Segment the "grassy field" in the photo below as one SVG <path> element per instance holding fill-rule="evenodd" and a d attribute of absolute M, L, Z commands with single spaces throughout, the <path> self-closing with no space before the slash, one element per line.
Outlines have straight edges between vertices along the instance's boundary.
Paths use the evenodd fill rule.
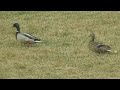
<path fill-rule="evenodd" d="M 120 78 L 120 52 L 119 54 L 120 46 L 120 12 L 114 11 L 105 12 L 105 11 L 100 12 L 94 11 L 70 11 L 48 11 L 50 12 L 44 11 L 31 12 L 29 11 L 12 11 L 14 12 L 8 11 L 1 11 L 0 14 L 0 70 L 0 79 L 95 79 L 99 78 L 103 79 L 112 78 Z M 21 28 L 21 32 L 25 32 L 30 33 L 36 36 L 42 38 L 43 42 L 30 47 L 25 46 L 16 41 L 15 35 L 16 29 L 12 27 L 15 22 L 19 23 Z M 88 43 L 90 39 L 89 34 L 91 33 L 88 31 L 93 31 L 96 36 L 96 41 L 102 42 L 111 46 L 113 49 L 118 50 L 118 54 L 97 54 L 93 52 L 88 49 Z"/>

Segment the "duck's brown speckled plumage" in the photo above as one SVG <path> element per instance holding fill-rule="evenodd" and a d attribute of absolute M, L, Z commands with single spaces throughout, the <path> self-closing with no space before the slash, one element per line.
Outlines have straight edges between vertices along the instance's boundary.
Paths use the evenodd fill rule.
<path fill-rule="evenodd" d="M 112 51 L 111 50 L 110 46 L 102 44 L 102 43 L 95 42 L 94 39 L 95 41 L 95 37 L 94 33 L 92 33 L 90 34 L 91 40 L 89 42 L 89 49 L 97 53 L 104 53 Z"/>

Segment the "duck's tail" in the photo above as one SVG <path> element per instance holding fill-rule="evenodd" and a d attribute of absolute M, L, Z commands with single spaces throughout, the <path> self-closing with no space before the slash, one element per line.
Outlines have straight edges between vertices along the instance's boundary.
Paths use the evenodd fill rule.
<path fill-rule="evenodd" d="M 107 50 L 108 52 L 113 53 L 118 53 L 118 51 L 116 50 Z"/>
<path fill-rule="evenodd" d="M 34 42 L 37 43 L 42 42 L 42 40 L 40 39 L 34 39 Z"/>
<path fill-rule="evenodd" d="M 43 42 L 41 41 L 33 41 L 36 43 Z"/>

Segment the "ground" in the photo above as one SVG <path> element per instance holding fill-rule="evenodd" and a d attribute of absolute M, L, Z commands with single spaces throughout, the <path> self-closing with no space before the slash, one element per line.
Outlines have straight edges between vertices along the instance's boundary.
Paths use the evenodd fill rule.
<path fill-rule="evenodd" d="M 30 79 L 83 79 L 114 78 L 120 78 L 120 57 L 119 53 L 120 37 L 120 12 L 116 11 L 35 11 L 0 11 L 0 39 L 1 37 L 0 44 L 0 78 L 3 79 Z M 21 45 L 21 43 L 16 40 L 15 35 L 16 29 L 12 27 L 15 22 L 20 23 L 21 31 L 22 32 L 30 33 L 42 39 L 43 42 L 36 44 L 31 47 L 26 47 L 28 46 Z M 113 50 L 117 50 L 119 52 L 116 54 L 97 54 L 89 50 L 88 45 L 90 39 L 89 34 L 90 36 L 90 30 L 94 32 L 96 36 L 96 41 L 104 43 L 112 47 Z"/>

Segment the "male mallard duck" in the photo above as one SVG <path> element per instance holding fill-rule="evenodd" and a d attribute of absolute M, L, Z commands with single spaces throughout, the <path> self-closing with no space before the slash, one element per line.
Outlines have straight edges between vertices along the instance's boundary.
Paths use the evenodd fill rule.
<path fill-rule="evenodd" d="M 16 23 L 12 25 L 14 26 L 12 27 L 16 27 L 16 39 L 19 41 L 24 43 L 25 44 L 30 44 L 28 45 L 36 43 L 41 42 L 41 40 L 34 36 L 30 34 L 26 33 L 21 33 L 20 31 L 20 27 L 18 23 Z"/>
<path fill-rule="evenodd" d="M 95 34 L 93 33 L 90 34 L 91 39 L 89 43 L 89 49 L 97 53 L 104 53 L 111 52 L 112 51 L 110 46 L 102 44 L 103 43 L 99 43 L 94 41 L 95 39 Z M 114 53 L 117 53 L 117 51 L 114 51 Z"/>

